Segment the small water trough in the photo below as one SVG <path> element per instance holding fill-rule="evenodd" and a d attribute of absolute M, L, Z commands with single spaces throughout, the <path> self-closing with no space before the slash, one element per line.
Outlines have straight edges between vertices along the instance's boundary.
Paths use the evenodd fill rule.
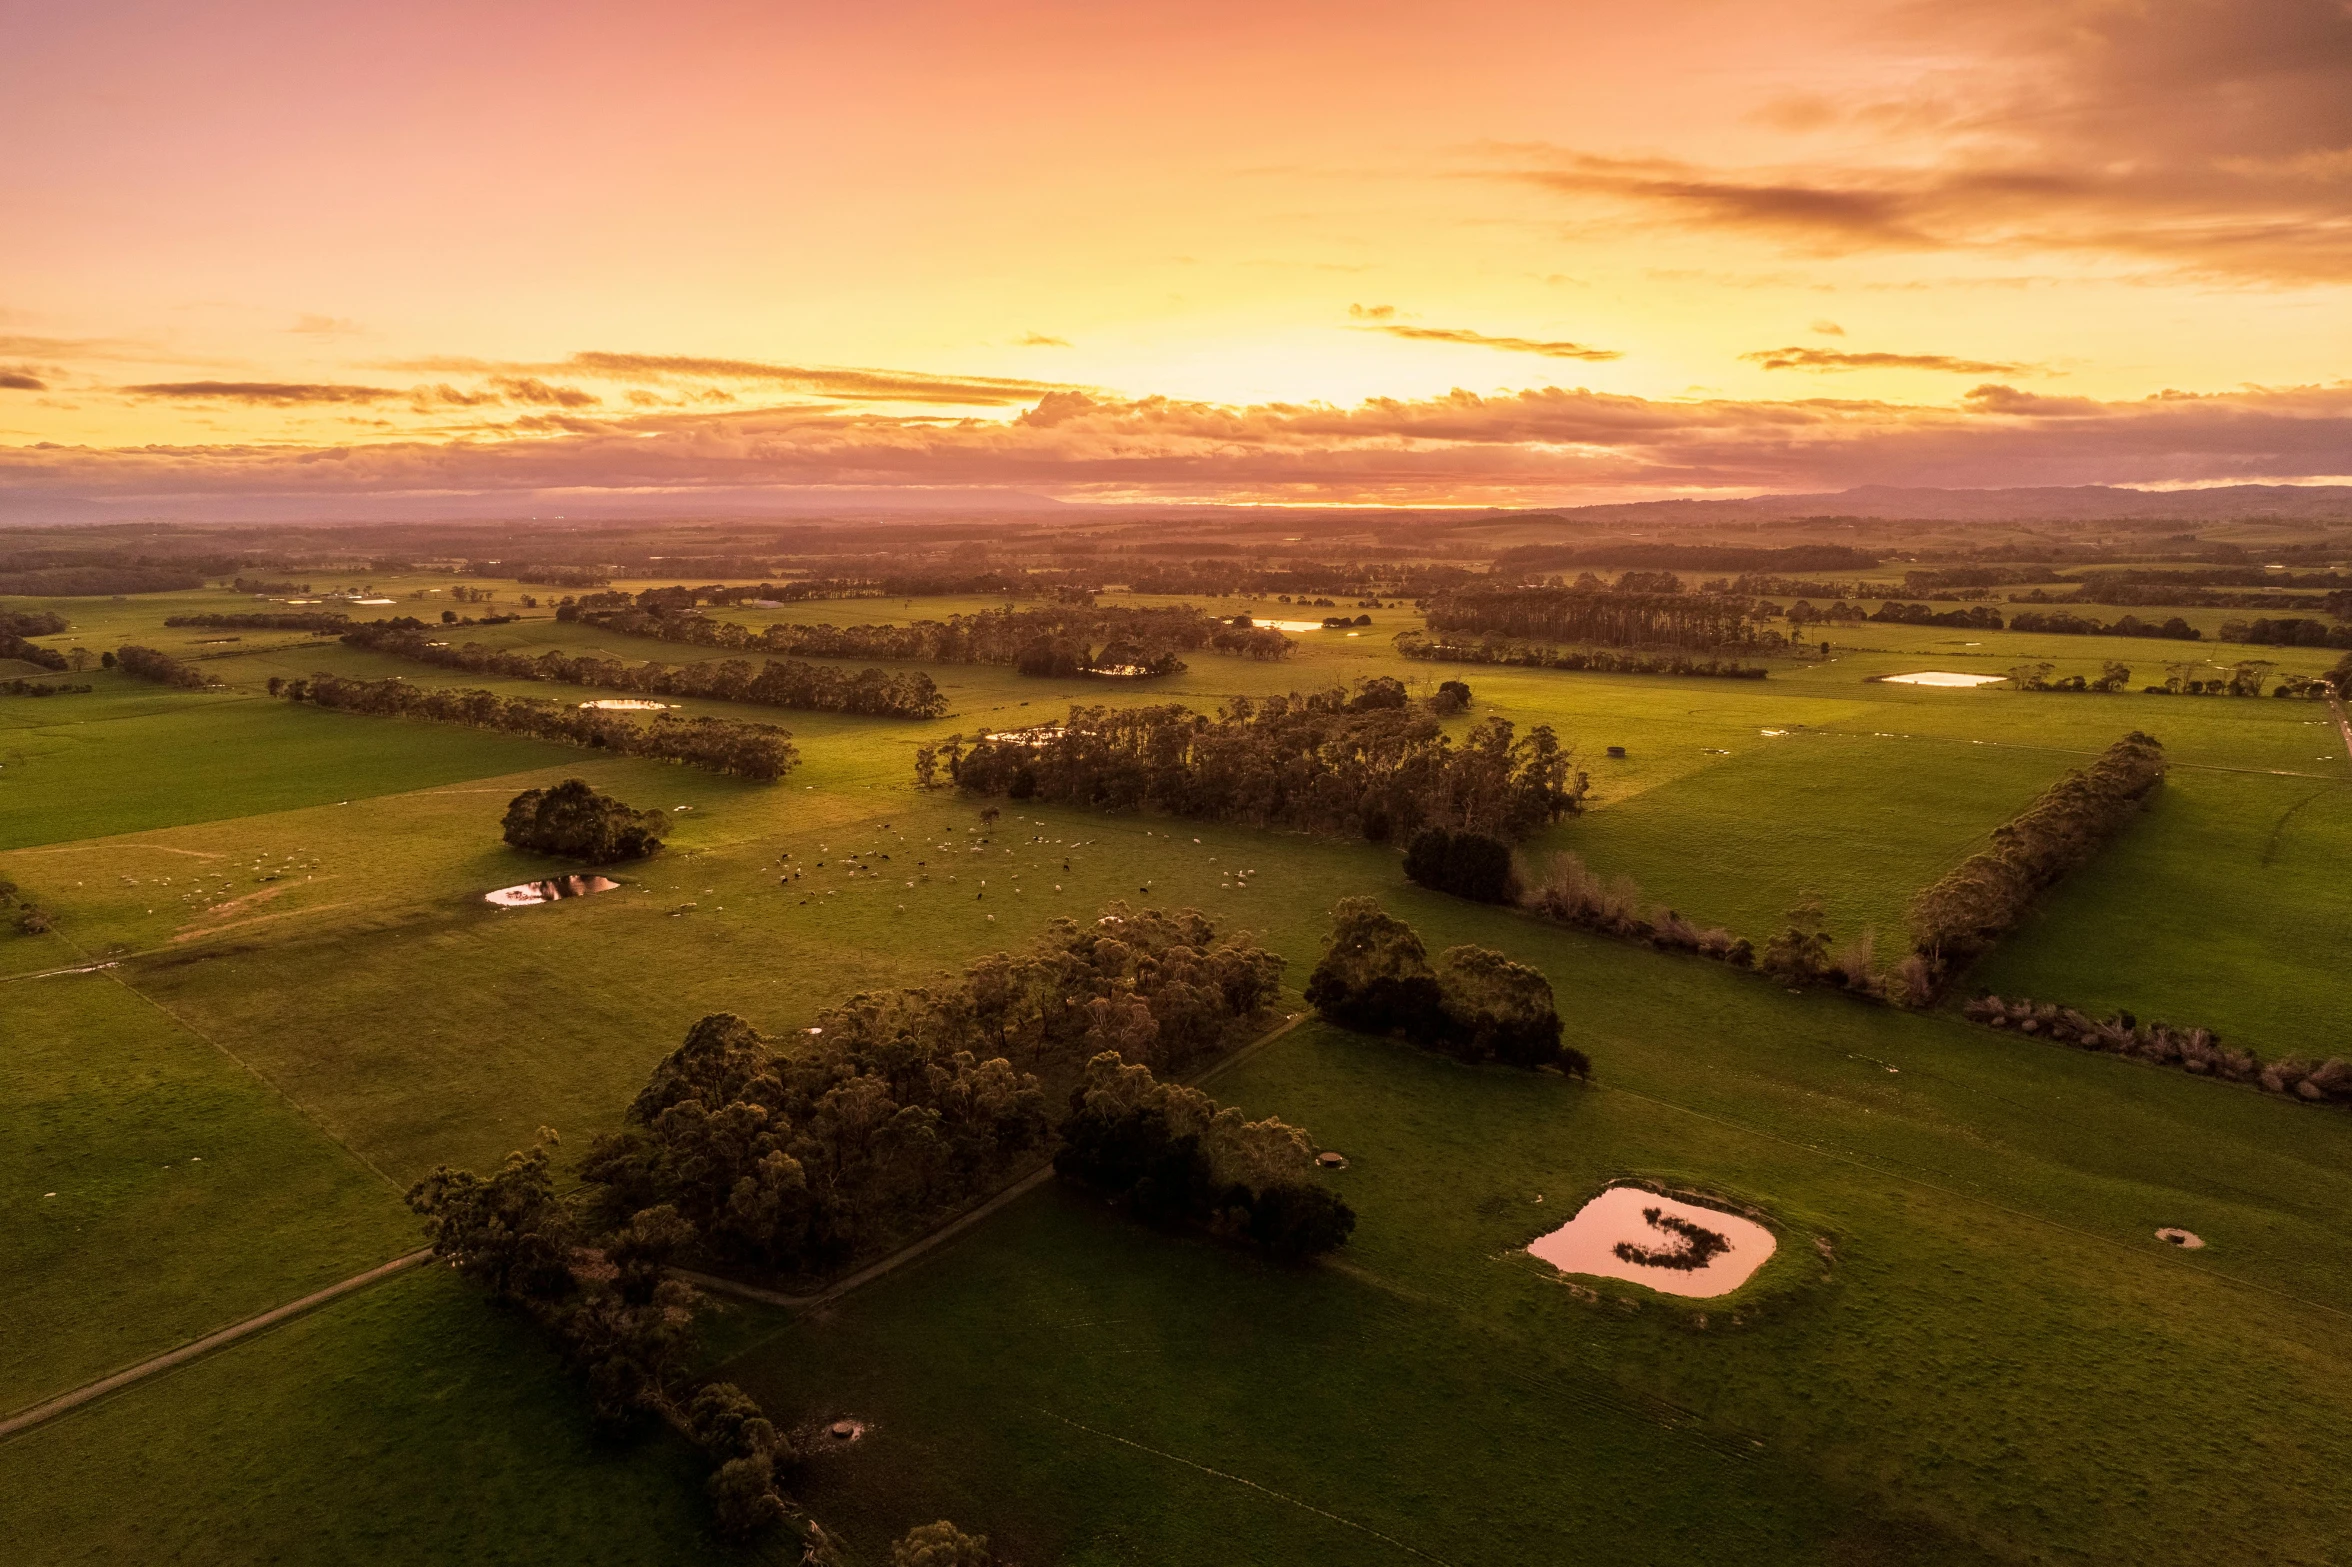
<path fill-rule="evenodd" d="M 1774 1252 L 1776 1240 L 1765 1226 L 1735 1214 L 1665 1196 L 1632 1184 L 1608 1188 L 1586 1203 L 1568 1223 L 1530 1243 L 1528 1252 L 1563 1272 L 1612 1278 L 1638 1283 L 1665 1294 L 1695 1298 L 1725 1295 L 1746 1283 Z"/>
<path fill-rule="evenodd" d="M 502 888 L 484 894 L 484 900 L 497 907 L 506 908 L 531 906 L 615 889 L 622 884 L 608 878 L 592 874 L 576 874 L 563 877 L 524 883 Z"/>

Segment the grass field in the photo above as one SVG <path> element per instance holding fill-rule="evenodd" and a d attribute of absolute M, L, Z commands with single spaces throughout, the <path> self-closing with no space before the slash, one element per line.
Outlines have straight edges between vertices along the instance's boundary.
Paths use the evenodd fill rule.
<path fill-rule="evenodd" d="M 99 674 L 92 695 L 0 704 L 0 871 L 57 916 L 51 936 L 0 935 L 0 1186 L 22 1219 L 1 1238 L 0 1414 L 371 1265 L 416 1243 L 395 1189 L 443 1160 L 482 1166 L 552 1124 L 572 1151 L 606 1127 L 696 1016 L 730 1009 L 779 1034 L 858 988 L 909 983 L 1121 897 L 1255 931 L 1304 980 L 1337 897 L 1376 890 L 1439 946 L 1477 940 L 1544 968 L 1600 1086 L 1471 1069 L 1309 1024 L 1217 1082 L 1220 1098 L 1304 1124 L 1353 1161 L 1338 1179 L 1362 1223 L 1334 1264 L 1298 1273 L 1140 1229 L 1052 1188 L 823 1313 L 727 1320 L 730 1369 L 792 1419 L 860 1414 L 873 1433 L 811 1466 L 804 1493 L 867 1563 L 907 1524 L 949 1514 L 1035 1562 L 2333 1562 L 2352 1526 L 2339 1478 L 2352 1449 L 2352 1118 L 1929 1016 L 1908 1015 L 1540 925 L 1410 888 L 1390 847 L 1011 804 L 984 845 L 970 803 L 910 788 L 915 744 L 1059 715 L 1068 702 L 1215 701 L 1375 674 L 1470 680 L 1484 714 L 1555 725 L 1593 776 L 1592 810 L 1540 836 L 1694 916 L 1763 940 L 1800 890 L 1820 890 L 1841 936 L 1871 925 L 1891 957 L 1907 900 L 2058 776 L 2134 726 L 2163 737 L 2176 769 L 2158 804 L 1969 982 L 2216 1027 L 2265 1051 L 2333 1051 L 2352 768 L 2310 703 L 1905 690 L 1865 678 L 2053 644 L 2094 670 L 2109 638 L 1963 648 L 1916 628 L 1863 627 L 1835 658 L 1730 683 L 1404 664 L 1386 640 L 1414 616 L 1382 610 L 1365 638 L 1311 634 L 1282 666 L 1207 655 L 1148 689 L 938 669 L 954 710 L 930 724 L 734 708 L 792 729 L 806 764 L 775 786 L 452 729 L 293 708 L 258 694 L 267 676 L 323 669 L 570 697 L 569 687 L 470 680 L 304 639 L 164 631 L 163 613 L 252 607 L 220 592 L 59 603 L 78 623 L 56 646 L 142 641 L 204 653 L 227 693 L 175 693 Z M 380 1286 L 0 1445 L 0 1556 L 12 1561 L 721 1560 L 682 1452 L 589 1443 L 575 1393 L 515 1328 L 435 1272 Z M 1619 1286 L 1582 1300 L 1517 1249 L 1624 1173 L 1704 1184 L 1772 1214 L 1784 1249 L 1748 1291 L 1698 1314 Z M 603 896 L 502 913 L 479 894 L 551 867 L 497 841 L 510 795 L 571 775 L 670 816 L 671 848 Z M 470 634 L 512 645 L 702 656 L 536 620 Z M 865 602 L 745 612 L 746 618 L 886 619 Z M 2151 1238 L 2172 1223 L 2208 1238 L 2192 1257 Z"/>

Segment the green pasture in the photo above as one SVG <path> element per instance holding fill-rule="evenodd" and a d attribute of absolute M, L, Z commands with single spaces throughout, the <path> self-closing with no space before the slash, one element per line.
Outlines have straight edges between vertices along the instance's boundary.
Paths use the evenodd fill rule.
<path fill-rule="evenodd" d="M 1600 1066 L 1600 1089 L 1453 1064 L 1311 1025 L 1214 1085 L 1221 1099 L 1302 1123 L 1352 1161 L 1334 1180 L 1362 1215 L 1356 1238 L 1330 1267 L 1292 1276 L 1196 1241 L 1143 1235 L 1071 1194 L 1056 1194 L 753 1350 L 727 1370 L 788 1407 L 871 1420 L 873 1435 L 817 1469 L 810 1498 L 869 1548 L 942 1510 L 1034 1544 L 1041 1560 L 1174 1562 L 1413 1559 L 1366 1539 L 1365 1530 L 1455 1564 L 1541 1560 L 1865 1560 L 2320 1561 L 2352 1520 L 2327 1476 L 2352 1439 L 2343 1330 L 2352 1254 L 2339 1229 L 2352 1133 L 2339 1119 L 2178 1078 L 1998 1038 L 1956 1023 L 1816 1005 L 1712 969 L 1474 916 L 1434 917 L 1435 932 L 1480 935 L 1546 967 Z M 1780 1268 L 1724 1303 L 1669 1304 L 1627 1288 L 1582 1300 L 1516 1250 L 1624 1173 L 1702 1182 L 1777 1215 Z M 2193 1261 L 2152 1238 L 2162 1223 L 2192 1224 L 2213 1243 Z"/>
<path fill-rule="evenodd" d="M 1143 1230 L 1051 1189 L 820 1315 L 727 1319 L 732 1368 L 791 1420 L 859 1414 L 873 1433 L 812 1465 L 803 1489 L 868 1563 L 908 1523 L 952 1515 L 1036 1563 L 1393 1560 L 2327 1562 L 2352 1525 L 2335 1480 L 2352 1445 L 2345 1313 L 2352 1308 L 2352 1119 L 2216 1084 L 1562 931 L 1409 887 L 1392 847 L 1011 803 L 983 842 L 974 802 L 910 787 L 916 744 L 1058 717 L 1070 702 L 1215 702 L 1379 674 L 1472 683 L 1474 712 L 1556 727 L 1592 777 L 1591 809 L 1536 840 L 1761 942 L 1799 891 L 1820 890 L 1840 938 L 1874 926 L 1892 958 L 1906 902 L 2054 779 L 2133 727 L 2159 734 L 2176 766 L 2159 803 L 1968 982 L 2213 1027 L 2266 1051 L 2331 1052 L 2352 775 L 2322 706 L 2302 702 L 1910 690 L 1868 676 L 2007 656 L 1891 626 L 1750 683 L 1405 663 L 1387 639 L 1417 617 L 1383 609 L 1363 638 L 1311 632 L 1281 665 L 1199 654 L 1186 675 L 1141 686 L 938 668 L 952 713 L 924 724 L 690 703 L 791 728 L 805 765 L 775 786 L 446 727 L 300 709 L 259 695 L 267 677 L 330 670 L 585 700 L 569 686 L 478 680 L 294 636 L 162 631 L 162 614 L 264 607 L 216 592 L 59 603 L 78 623 L 56 646 L 145 641 L 201 657 L 230 691 L 186 694 L 99 675 L 92 695 L 0 704 L 0 870 L 58 918 L 51 936 L 0 935 L 0 977 L 113 960 L 104 973 L 0 979 L 4 1200 L 31 1211 L 1 1242 L 0 1409 L 26 1404 L 371 1265 L 415 1243 L 393 1188 L 445 1160 L 482 1167 L 550 1124 L 576 1155 L 699 1015 L 730 1009 L 781 1038 L 859 988 L 912 983 L 1112 902 L 1198 908 L 1287 956 L 1293 1007 L 1337 897 L 1374 890 L 1438 946 L 1477 940 L 1544 968 L 1600 1085 L 1474 1069 L 1308 1024 L 1217 1081 L 1216 1094 L 1342 1148 L 1361 1229 L 1333 1264 L 1297 1273 Z M 274 1559 L 714 1560 L 692 1466 L 670 1447 L 597 1448 L 573 1392 L 518 1329 L 437 1273 L 409 1275 L 0 1445 L 0 1558 L 41 1562 Z M 1582 1300 L 1519 1249 L 1623 1173 L 1706 1184 L 1774 1215 L 1785 1250 L 1756 1286 L 1696 1312 L 1617 1286 Z M 573 775 L 670 817 L 670 848 L 600 896 L 500 912 L 483 891 L 570 867 L 505 848 L 496 821 L 513 793 Z M 677 662 L 719 655 L 536 619 L 463 636 Z M 748 619 L 882 619 L 880 600 L 742 612 Z M 400 612 L 438 615 L 421 578 L 389 585 Z M 2151 1238 L 2172 1223 L 2212 1243 L 2190 1256 Z M 2048 637 L 2093 672 L 2103 649 Z"/>
<path fill-rule="evenodd" d="M 2344 868 L 2352 862 L 2352 790 L 2336 782 L 2176 770 L 2153 808 L 2097 860 L 2054 893 L 2018 934 L 1978 966 L 1970 983 L 2010 995 L 2061 998 L 2099 1012 L 2128 1008 L 2144 1019 L 2200 1024 L 2269 1056 L 2296 1054 L 2319 1058 L 2351 1053 L 2341 979 L 2344 953 L 2352 950 L 2352 901 L 2345 896 Z"/>
<path fill-rule="evenodd" d="M 0 1208 L 0 1413 L 9 1413 L 344 1278 L 414 1248 L 415 1224 L 387 1183 L 334 1143 L 270 1086 L 109 974 L 0 981 Z"/>
<path fill-rule="evenodd" d="M 0 1444 L 0 1560 L 44 1567 L 102 1566 L 249 1567 L 249 1563 L 462 1562 L 640 1567 L 689 1561 L 738 1560 L 709 1539 L 698 1464 L 678 1443 L 605 1444 L 589 1435 L 575 1393 L 549 1351 L 518 1320 L 492 1310 L 443 1269 L 410 1271 Z"/>

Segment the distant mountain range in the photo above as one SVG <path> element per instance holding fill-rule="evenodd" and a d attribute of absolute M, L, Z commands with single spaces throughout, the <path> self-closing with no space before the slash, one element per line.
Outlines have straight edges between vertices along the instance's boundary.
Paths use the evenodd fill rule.
<path fill-rule="evenodd" d="M 2297 520 L 2352 520 L 2352 486 L 2248 485 L 2157 491 L 2107 486 L 1953 489 L 1866 486 L 1833 493 L 1759 496 L 1739 499 L 1654 501 L 1543 509 L 1543 513 L 1581 521 L 1673 525 L 1846 516 L 1897 520 L 2009 522 L 2150 519 L 2198 523 L 2269 516 Z"/>

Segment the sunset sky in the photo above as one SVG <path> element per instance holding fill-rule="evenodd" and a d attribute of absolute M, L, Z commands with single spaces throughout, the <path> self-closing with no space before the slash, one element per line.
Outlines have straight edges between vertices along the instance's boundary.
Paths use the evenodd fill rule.
<path fill-rule="evenodd" d="M 174 505 L 315 497 L 327 515 L 459 494 L 746 506 L 767 494 L 1015 492 L 1066 499 L 1528 504 L 1853 486 L 2352 480 L 2352 13 L 2348 0 L 1944 0 L 1940 3 L 1340 4 L 536 4 L 0 3 L 0 498 L 168 514 Z"/>

